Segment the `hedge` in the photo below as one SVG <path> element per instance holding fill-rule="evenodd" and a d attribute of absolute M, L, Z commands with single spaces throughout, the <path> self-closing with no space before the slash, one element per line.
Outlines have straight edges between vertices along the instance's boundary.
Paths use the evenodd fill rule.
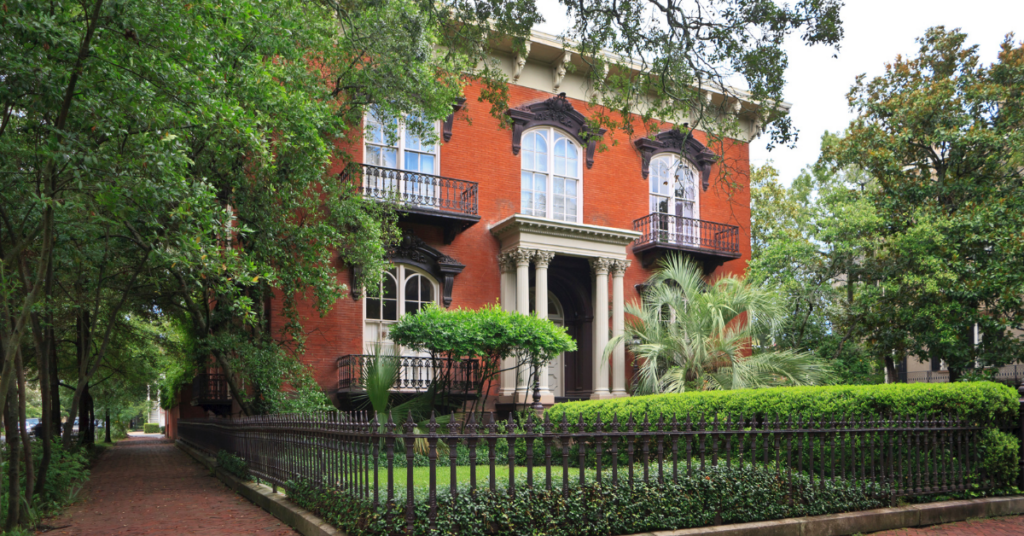
<path fill-rule="evenodd" d="M 842 481 L 814 483 L 805 475 L 794 473 L 792 497 L 785 474 L 772 467 L 773 466 L 715 466 L 680 479 L 659 484 L 653 475 L 651 484 L 637 483 L 633 487 L 590 484 L 583 486 L 571 485 L 567 496 L 557 487 L 550 491 L 537 487 L 518 486 L 511 497 L 504 488 L 494 492 L 479 489 L 474 497 L 464 488 L 453 501 L 447 490 L 438 490 L 437 533 L 473 536 L 492 535 L 529 535 L 562 536 L 627 534 L 712 525 L 718 523 L 737 523 L 864 510 L 888 505 L 888 491 L 877 484 L 863 488 L 858 484 Z M 390 508 L 334 490 L 324 490 L 303 482 L 289 482 L 286 486 L 289 499 L 352 536 L 379 536 L 404 532 L 404 502 Z M 428 504 L 420 498 L 413 504 L 416 518 L 412 535 L 433 534 L 428 527 Z"/>
<path fill-rule="evenodd" d="M 235 455 L 224 450 L 219 450 L 216 456 L 217 462 L 217 466 L 229 473 L 244 481 L 251 480 L 251 476 L 248 470 L 248 465 L 245 460 Z"/>
<path fill-rule="evenodd" d="M 642 421 L 645 416 L 653 422 L 663 416 L 668 423 L 672 418 L 697 420 L 702 414 L 707 420 L 728 415 L 759 419 L 798 417 L 817 419 L 828 418 L 881 419 L 892 416 L 927 419 L 955 418 L 987 429 L 980 444 L 984 467 L 999 487 L 1011 486 L 1017 475 L 1019 440 L 1012 435 L 998 430 L 1016 427 L 1020 402 L 1017 391 L 1006 385 L 989 382 L 961 382 L 942 384 L 901 384 L 811 387 L 788 387 L 666 394 L 556 404 L 545 412 L 555 422 L 561 422 L 563 417 L 571 423 L 578 423 L 581 417 L 585 423 L 592 425 L 600 413 L 603 423 L 609 423 L 615 414 L 621 423 L 630 417 Z"/>
<path fill-rule="evenodd" d="M 160 433 L 162 428 L 156 423 L 145 423 L 143 427 L 143 432 L 147 434 Z"/>

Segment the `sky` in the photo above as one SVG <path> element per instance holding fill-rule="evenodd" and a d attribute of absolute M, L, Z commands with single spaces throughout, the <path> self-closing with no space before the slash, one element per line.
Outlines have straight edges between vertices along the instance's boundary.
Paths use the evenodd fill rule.
<path fill-rule="evenodd" d="M 785 100 L 793 104 L 791 114 L 794 125 L 800 132 L 796 148 L 778 147 L 768 152 L 766 137 L 754 140 L 750 149 L 752 165 L 762 165 L 769 161 L 780 171 L 780 180 L 788 185 L 802 169 L 818 160 L 820 136 L 826 131 L 842 131 L 854 116 L 848 109 L 846 96 L 857 75 L 865 73 L 869 78 L 883 74 L 885 63 L 894 59 L 898 54 L 913 55 L 919 49 L 915 39 L 923 35 L 927 28 L 939 25 L 961 29 L 968 35 L 967 44 L 978 44 L 982 63 L 995 62 L 999 46 L 1006 34 L 1015 30 L 1015 41 L 1024 40 L 1024 0 L 973 0 L 969 2 L 944 0 L 848 0 L 841 12 L 845 34 L 839 52 L 829 47 L 807 47 L 793 35 L 785 44 L 789 59 Z M 565 11 L 556 0 L 538 0 L 539 11 L 548 20 L 537 29 L 558 36 L 566 26 Z"/>

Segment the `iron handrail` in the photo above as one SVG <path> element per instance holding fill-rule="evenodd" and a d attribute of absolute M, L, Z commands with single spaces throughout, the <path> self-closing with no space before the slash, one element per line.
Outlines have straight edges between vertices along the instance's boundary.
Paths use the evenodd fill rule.
<path fill-rule="evenodd" d="M 739 227 L 737 226 L 666 214 L 656 213 L 645 216 L 634 221 L 634 230 L 641 232 L 642 236 L 636 239 L 636 244 L 659 243 L 705 249 L 730 254 L 739 255 Z"/>
<path fill-rule="evenodd" d="M 473 216 L 478 215 L 478 183 L 417 172 L 389 168 L 365 164 L 356 164 L 354 170 L 351 166 L 343 175 L 356 183 L 360 192 L 365 198 L 383 201 L 394 202 L 407 208 L 431 210 Z"/>

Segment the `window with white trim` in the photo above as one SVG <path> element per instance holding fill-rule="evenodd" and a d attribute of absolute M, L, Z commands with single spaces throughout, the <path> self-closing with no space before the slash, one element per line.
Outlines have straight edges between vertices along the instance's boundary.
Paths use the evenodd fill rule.
<path fill-rule="evenodd" d="M 383 274 L 377 296 L 367 295 L 364 301 L 364 343 L 367 353 L 372 353 L 375 344 L 391 345 L 388 335 L 390 325 L 395 323 L 406 313 L 415 314 L 428 303 L 437 303 L 439 293 L 438 284 L 424 272 L 407 265 L 398 265 Z"/>
<path fill-rule="evenodd" d="M 424 139 L 405 127 L 405 122 L 396 120 L 386 124 L 380 120 L 375 112 L 371 110 L 366 116 L 367 128 L 365 139 L 364 163 L 371 165 L 426 174 L 438 174 L 438 144 L 428 144 Z"/>
<path fill-rule="evenodd" d="M 653 158 L 650 164 L 649 185 L 650 213 L 659 215 L 657 222 L 658 229 L 668 235 L 663 238 L 672 242 L 699 245 L 700 233 L 699 197 L 697 185 L 699 174 L 690 162 L 674 154 L 663 154 Z"/>
<path fill-rule="evenodd" d="M 521 156 L 521 210 L 523 214 L 563 221 L 582 222 L 582 184 L 582 150 L 568 135 L 552 127 L 543 127 L 530 130 L 523 134 Z"/>

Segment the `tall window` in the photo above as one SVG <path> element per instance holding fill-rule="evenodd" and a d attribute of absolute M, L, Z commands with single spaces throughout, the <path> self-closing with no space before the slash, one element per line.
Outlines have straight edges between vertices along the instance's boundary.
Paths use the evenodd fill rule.
<path fill-rule="evenodd" d="M 688 161 L 682 160 L 676 155 L 660 155 L 651 160 L 649 177 L 650 189 L 650 213 L 660 215 L 657 221 L 658 229 L 664 232 L 662 239 L 674 242 L 699 244 L 700 233 L 699 224 L 699 203 L 697 184 L 698 174 Z"/>
<path fill-rule="evenodd" d="M 577 222 L 581 221 L 581 192 L 582 163 L 580 148 L 565 134 L 551 127 L 544 127 L 529 131 L 523 135 L 522 149 L 521 194 L 521 212 L 524 214 L 564 221 Z"/>
<path fill-rule="evenodd" d="M 435 206 L 440 193 L 440 186 L 434 176 L 439 172 L 437 144 L 430 144 L 407 128 L 404 121 L 383 122 L 372 109 L 367 116 L 364 163 L 386 169 L 365 168 L 362 190 L 374 197 L 397 196 L 401 202 L 416 205 Z M 406 173 L 397 173 L 388 170 L 402 170 Z"/>
<path fill-rule="evenodd" d="M 375 343 L 390 345 L 388 338 L 389 326 L 395 323 L 404 314 L 417 312 L 428 303 L 437 303 L 438 293 L 437 284 L 427 275 L 409 266 L 399 265 L 383 275 L 380 290 L 377 296 L 367 296 L 364 300 L 365 307 L 364 316 L 364 344 L 367 352 L 372 352 Z"/>

